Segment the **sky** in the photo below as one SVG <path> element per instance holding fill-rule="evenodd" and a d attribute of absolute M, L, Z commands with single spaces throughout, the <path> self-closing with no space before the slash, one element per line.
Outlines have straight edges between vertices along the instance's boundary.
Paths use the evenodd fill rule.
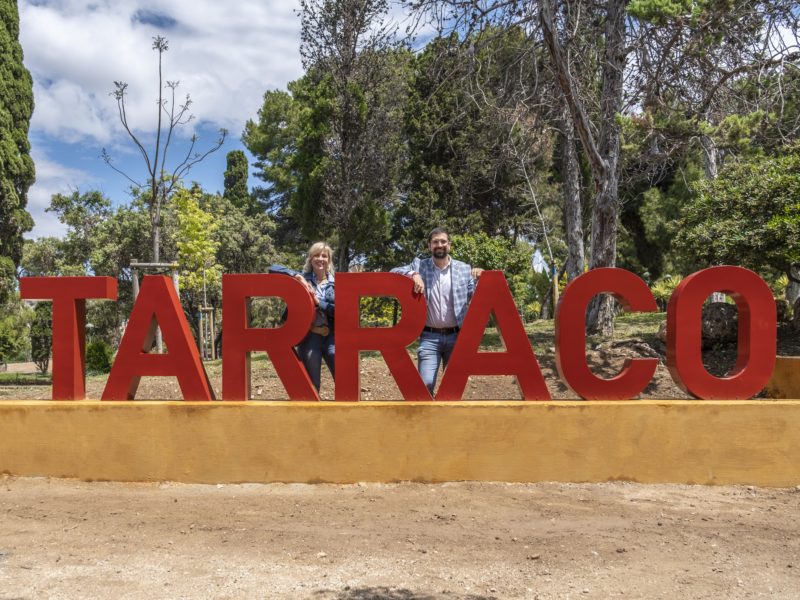
<path fill-rule="evenodd" d="M 202 152 L 212 146 L 221 127 L 230 130 L 224 147 L 188 172 L 186 182 L 197 181 L 209 192 L 222 191 L 227 151 L 244 149 L 240 139 L 247 119 L 256 119 L 265 91 L 284 88 L 288 82 L 303 75 L 299 52 L 299 17 L 295 14 L 299 1 L 287 0 L 19 0 L 21 39 L 25 64 L 33 77 L 35 106 L 29 133 L 37 180 L 28 192 L 28 207 L 36 226 L 26 237 L 61 236 L 66 230 L 52 213 L 45 213 L 52 194 L 99 189 L 115 203 L 128 202 L 130 182 L 105 164 L 100 155 L 105 147 L 117 166 L 137 180 L 145 180 L 145 164 L 120 124 L 116 101 L 111 95 L 115 81 L 128 82 L 127 110 L 130 124 L 142 139 L 151 139 L 155 129 L 158 91 L 157 52 L 152 49 L 152 38 L 160 34 L 169 40 L 169 48 L 163 58 L 164 80 L 179 81 L 178 98 L 191 94 L 193 121 L 181 130 L 180 147 L 195 132 L 199 137 L 197 149 Z M 259 182 L 251 174 L 250 187 Z"/>

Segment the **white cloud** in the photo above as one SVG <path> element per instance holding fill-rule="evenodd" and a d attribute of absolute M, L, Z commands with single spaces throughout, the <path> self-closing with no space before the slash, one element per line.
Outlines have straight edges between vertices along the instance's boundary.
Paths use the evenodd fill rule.
<path fill-rule="evenodd" d="M 31 214 L 35 223 L 35 228 L 24 237 L 36 238 L 46 236 L 61 236 L 67 231 L 54 214 L 45 212 L 46 208 L 50 205 L 51 195 L 58 193 L 67 193 L 71 191 L 80 189 L 88 184 L 93 183 L 94 179 L 90 174 L 79 170 L 63 166 L 51 160 L 34 148 L 32 154 L 36 167 L 36 184 L 29 190 L 27 209 Z"/>
<path fill-rule="evenodd" d="M 235 3 L 213 0 L 129 0 L 89 2 L 76 0 L 44 1 L 23 0 L 20 4 L 21 36 L 26 65 L 34 76 L 36 105 L 31 129 L 68 142 L 83 138 L 105 144 L 121 134 L 115 101 L 110 95 L 116 79 L 129 83 L 126 101 L 130 124 L 141 133 L 155 128 L 155 101 L 157 97 L 157 52 L 151 49 L 153 36 L 160 34 L 169 39 L 169 49 L 164 55 L 164 80 L 180 80 L 179 99 L 189 92 L 193 101 L 192 112 L 203 121 L 230 129 L 238 137 L 247 119 L 255 117 L 265 90 L 282 86 L 302 73 L 299 55 L 299 20 L 293 12 L 298 3 L 279 0 L 242 0 Z"/>
<path fill-rule="evenodd" d="M 34 79 L 35 109 L 30 127 L 38 178 L 29 191 L 29 209 L 37 225 L 30 236 L 63 235 L 64 229 L 51 213 L 44 213 L 52 194 L 93 187 L 103 189 L 116 201 L 122 201 L 128 182 L 99 160 L 100 148 L 107 147 L 118 165 L 138 179 L 141 175 L 140 158 L 121 126 L 113 96 L 114 80 L 128 83 L 126 105 L 130 125 L 142 140 L 152 145 L 157 115 L 157 52 L 152 49 L 152 37 L 162 35 L 169 40 L 169 48 L 163 57 L 164 80 L 181 81 L 176 96 L 181 102 L 188 92 L 192 100 L 193 127 L 204 124 L 198 150 L 205 151 L 213 144 L 213 131 L 224 126 L 231 134 L 222 151 L 193 170 L 189 179 L 203 180 L 213 189 L 221 184 L 220 156 L 231 149 L 248 119 L 256 118 L 266 90 L 282 88 L 303 74 L 299 52 L 300 38 L 299 0 L 83 0 L 19 0 L 20 37 L 26 64 Z M 189 126 L 178 132 L 181 138 L 194 133 Z M 215 162 L 213 177 L 205 176 Z"/>

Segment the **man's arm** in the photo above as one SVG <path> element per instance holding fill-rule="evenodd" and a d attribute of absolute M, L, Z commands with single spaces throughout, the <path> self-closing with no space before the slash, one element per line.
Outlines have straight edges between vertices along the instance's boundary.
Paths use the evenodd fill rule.
<path fill-rule="evenodd" d="M 468 264 L 468 268 L 470 269 L 470 277 L 468 278 L 467 291 L 467 301 L 469 302 L 474 294 L 477 283 L 484 269 L 477 267 L 470 267 Z"/>
<path fill-rule="evenodd" d="M 414 293 L 422 293 L 425 287 L 423 280 L 419 272 L 420 259 L 417 256 L 410 264 L 397 267 L 391 270 L 391 272 L 407 276 L 413 279 L 414 285 Z"/>
<path fill-rule="evenodd" d="M 392 269 L 390 272 L 408 276 L 413 272 L 418 272 L 420 260 L 418 257 L 415 257 L 411 263 L 407 265 L 403 265 Z"/>

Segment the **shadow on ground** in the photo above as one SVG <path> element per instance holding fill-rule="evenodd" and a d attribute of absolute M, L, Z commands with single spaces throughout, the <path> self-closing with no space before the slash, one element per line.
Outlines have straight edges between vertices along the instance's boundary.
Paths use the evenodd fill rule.
<path fill-rule="evenodd" d="M 386 587 L 369 587 L 351 588 L 347 587 L 343 590 L 337 593 L 330 590 L 319 590 L 313 595 L 336 600 L 497 600 L 496 596 L 464 595 L 447 592 L 433 595 L 425 593 L 421 593 L 402 588 Z"/>

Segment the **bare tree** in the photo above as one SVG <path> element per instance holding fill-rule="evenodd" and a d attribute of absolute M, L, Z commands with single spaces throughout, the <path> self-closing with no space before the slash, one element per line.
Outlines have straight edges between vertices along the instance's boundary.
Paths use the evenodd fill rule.
<path fill-rule="evenodd" d="M 109 153 L 103 148 L 102 157 L 109 166 L 122 175 L 138 189 L 146 191 L 145 199 L 150 213 L 153 262 L 160 262 L 160 233 L 162 209 L 176 186 L 192 167 L 220 148 L 224 142 L 228 132 L 224 129 L 219 129 L 219 137 L 206 152 L 195 151 L 199 136 L 193 133 L 187 152 L 175 162 L 168 163 L 168 156 L 177 128 L 187 124 L 195 118 L 189 111 L 192 102 L 188 93 L 181 105 L 176 99 L 176 91 L 179 81 L 164 81 L 162 70 L 163 55 L 168 49 L 168 40 L 161 36 L 155 36 L 151 47 L 158 52 L 158 90 L 156 136 L 153 147 L 148 149 L 145 142 L 136 135 L 128 119 L 125 102 L 128 84 L 121 81 L 114 81 L 115 89 L 111 94 L 116 100 L 120 122 L 141 155 L 146 167 L 147 176 L 146 183 L 136 179 L 115 166 Z"/>

